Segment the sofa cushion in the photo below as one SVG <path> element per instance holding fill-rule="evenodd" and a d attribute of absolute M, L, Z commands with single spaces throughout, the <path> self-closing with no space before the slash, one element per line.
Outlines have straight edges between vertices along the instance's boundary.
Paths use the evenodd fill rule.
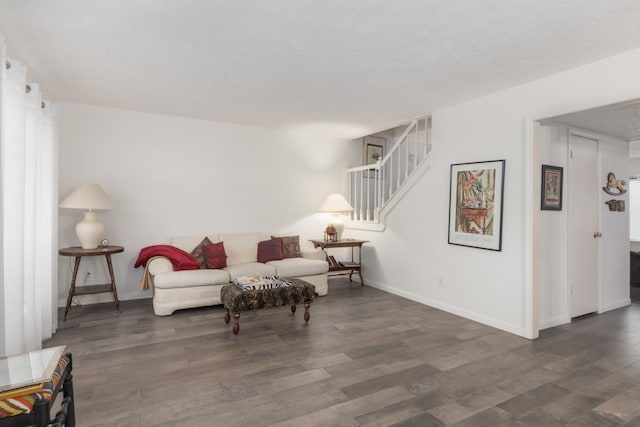
<path fill-rule="evenodd" d="M 324 260 L 315 260 L 303 258 L 286 258 L 286 259 L 270 261 L 266 263 L 267 265 L 275 268 L 277 276 L 286 277 L 298 277 L 325 273 L 328 271 L 329 267 L 328 263 Z"/>
<path fill-rule="evenodd" d="M 225 251 L 227 255 L 227 266 L 236 264 L 257 262 L 257 246 L 259 241 L 261 240 L 260 233 L 241 233 L 237 234 L 220 234 L 220 241 L 224 242 Z"/>
<path fill-rule="evenodd" d="M 271 239 L 282 239 L 283 243 L 283 252 L 284 258 L 293 258 L 301 256 L 299 239 L 299 235 L 293 236 L 273 236 L 272 234 Z"/>
<path fill-rule="evenodd" d="M 205 257 L 203 250 L 204 245 L 205 246 L 213 244 L 208 237 L 204 237 L 204 238 L 190 253 L 198 262 L 200 264 L 200 268 L 207 268 Z"/>
<path fill-rule="evenodd" d="M 245 263 L 229 265 L 222 270 L 228 272 L 230 277 L 230 282 L 242 276 L 247 276 L 256 274 L 265 276 L 270 275 L 275 275 L 276 271 L 275 267 L 266 264 L 255 262 Z"/>
<path fill-rule="evenodd" d="M 282 239 L 275 239 L 262 241 L 258 243 L 258 251 L 257 258 L 258 262 L 265 263 L 269 261 L 276 260 L 283 260 L 283 244 Z"/>
<path fill-rule="evenodd" d="M 187 270 L 162 273 L 156 274 L 153 279 L 155 287 L 164 289 L 173 288 L 179 288 L 196 286 L 226 284 L 231 281 L 229 273 L 223 269 L 201 269 L 197 270 Z"/>
<path fill-rule="evenodd" d="M 219 242 L 214 244 L 210 244 L 203 247 L 203 249 L 205 260 L 206 268 L 215 269 L 221 269 L 227 266 L 227 256 L 225 252 L 224 244 L 223 242 Z"/>

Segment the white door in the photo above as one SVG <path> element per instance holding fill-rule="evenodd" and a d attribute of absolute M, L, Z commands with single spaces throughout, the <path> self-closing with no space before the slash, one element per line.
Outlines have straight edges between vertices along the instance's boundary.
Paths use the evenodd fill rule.
<path fill-rule="evenodd" d="M 569 209 L 568 214 L 569 228 L 568 237 L 569 241 L 568 248 L 570 299 L 570 316 L 574 317 L 597 311 L 598 307 L 599 285 L 599 263 L 598 248 L 599 242 L 598 215 L 599 201 L 598 162 L 598 140 L 571 134 L 569 146 L 568 191 Z"/>

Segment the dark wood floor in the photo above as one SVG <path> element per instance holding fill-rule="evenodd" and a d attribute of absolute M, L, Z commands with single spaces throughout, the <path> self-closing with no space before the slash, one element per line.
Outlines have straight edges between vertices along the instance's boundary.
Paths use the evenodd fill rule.
<path fill-rule="evenodd" d="M 223 320 L 224 310 L 220 307 L 179 311 L 170 317 L 155 317 L 150 300 L 126 301 L 121 304 L 123 312 L 116 316 L 113 303 L 74 308 L 53 339 L 44 346 L 66 344 L 73 353 L 78 426 L 384 426 L 600 426 L 619 425 L 640 426 L 640 304 L 603 314 L 585 317 L 567 325 L 543 331 L 539 340 L 530 341 L 343 279 L 331 279 L 329 296 L 316 299 L 311 308 L 311 321 L 306 325 L 300 310 L 293 317 L 287 307 L 242 314 L 240 335 L 234 336 Z"/>

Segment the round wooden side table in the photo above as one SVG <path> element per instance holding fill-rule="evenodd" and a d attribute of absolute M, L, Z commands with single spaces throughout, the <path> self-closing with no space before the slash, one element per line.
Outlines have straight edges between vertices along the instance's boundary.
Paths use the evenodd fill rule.
<path fill-rule="evenodd" d="M 65 256 L 74 256 L 75 260 L 71 283 L 69 291 L 65 310 L 64 319 L 66 321 L 67 315 L 71 307 L 72 298 L 77 295 L 84 295 L 102 293 L 108 292 L 113 293 L 114 300 L 117 312 L 120 312 L 116 286 L 111 257 L 112 254 L 124 252 L 124 247 L 120 246 L 107 246 L 105 247 L 99 247 L 95 249 L 83 249 L 80 247 L 71 247 L 60 249 L 59 254 Z M 105 284 L 82 286 L 76 286 L 76 280 L 81 258 L 88 256 L 105 256 L 111 281 L 110 283 Z"/>

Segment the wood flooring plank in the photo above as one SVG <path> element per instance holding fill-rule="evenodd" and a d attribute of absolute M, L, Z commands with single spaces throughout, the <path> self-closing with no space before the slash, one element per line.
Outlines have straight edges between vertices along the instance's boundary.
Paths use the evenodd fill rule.
<path fill-rule="evenodd" d="M 433 391 L 410 399 L 404 400 L 386 407 L 377 409 L 366 414 L 354 418 L 361 426 L 383 426 L 394 425 L 410 419 L 416 420 L 418 415 L 425 414 L 428 410 L 443 405 L 450 400 L 437 391 Z"/>
<path fill-rule="evenodd" d="M 385 407 L 405 399 L 410 399 L 414 396 L 401 386 L 397 386 L 382 390 L 342 403 L 336 404 L 331 407 L 317 411 L 273 425 L 279 427 L 300 426 L 298 425 L 313 426 L 342 425 L 343 421 L 347 423 L 346 425 L 358 425 L 353 418 L 371 411 L 378 408 Z"/>
<path fill-rule="evenodd" d="M 380 375 L 374 378 L 350 385 L 340 390 L 351 399 L 357 398 L 374 392 L 378 390 L 387 388 L 398 385 L 402 385 L 408 382 L 431 376 L 439 371 L 427 363 L 407 369 L 398 371 L 384 375 Z"/>
<path fill-rule="evenodd" d="M 640 385 L 636 385 L 615 396 L 602 404 L 594 408 L 594 412 L 603 417 L 616 422 L 626 423 L 640 414 L 640 405 L 637 403 L 640 402 Z"/>
<path fill-rule="evenodd" d="M 581 417 L 587 412 L 591 412 L 592 409 L 602 404 L 604 400 L 585 396 L 577 393 L 573 393 L 554 401 L 553 401 L 543 407 L 541 410 L 551 415 L 557 420 L 568 425 L 575 424 L 575 420 Z"/>

